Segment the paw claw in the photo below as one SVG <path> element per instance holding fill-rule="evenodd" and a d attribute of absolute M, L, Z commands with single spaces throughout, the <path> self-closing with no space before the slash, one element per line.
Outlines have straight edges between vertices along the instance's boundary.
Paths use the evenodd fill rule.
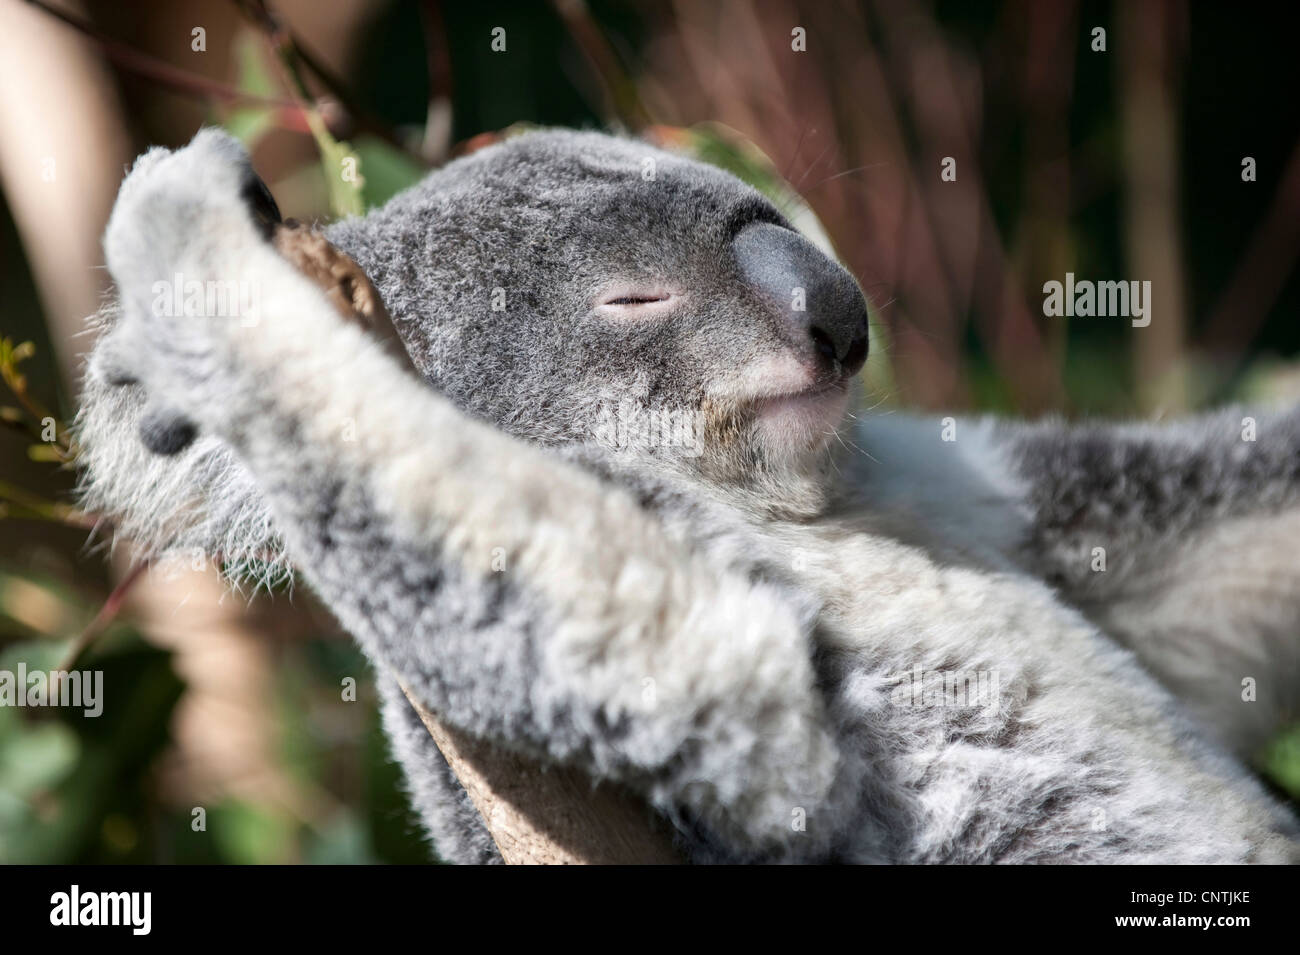
<path fill-rule="evenodd" d="M 241 193 L 241 197 L 249 208 L 255 223 L 264 238 L 269 241 L 273 236 L 276 228 L 282 221 L 281 213 L 271 193 L 263 181 L 250 171 L 250 176 Z"/>

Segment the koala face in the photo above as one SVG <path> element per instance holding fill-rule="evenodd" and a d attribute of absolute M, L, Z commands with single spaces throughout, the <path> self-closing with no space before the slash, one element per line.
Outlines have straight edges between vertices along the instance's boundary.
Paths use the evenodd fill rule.
<path fill-rule="evenodd" d="M 375 282 L 417 366 L 432 384 L 464 409 L 526 439 L 548 444 L 597 441 L 646 455 L 735 461 L 739 468 L 799 460 L 824 448 L 845 410 L 850 381 L 861 368 L 867 353 L 867 312 L 862 293 L 850 275 L 801 236 L 762 195 L 721 170 L 637 143 L 598 134 L 549 132 L 521 136 L 454 162 L 368 217 L 334 225 L 329 238 L 358 261 Z"/>

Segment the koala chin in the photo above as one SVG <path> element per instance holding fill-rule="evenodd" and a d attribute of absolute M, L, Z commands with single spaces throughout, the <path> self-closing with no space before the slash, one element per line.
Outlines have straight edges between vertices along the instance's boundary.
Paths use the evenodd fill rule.
<path fill-rule="evenodd" d="M 455 862 L 501 861 L 487 829 L 398 686 L 459 732 L 632 789 L 671 826 L 693 861 L 948 863 L 1281 862 L 1298 858 L 1297 821 L 1250 773 L 1246 761 L 1300 705 L 1300 412 L 1225 410 L 1163 425 L 1004 421 L 853 412 L 868 346 L 868 307 L 853 276 L 807 241 L 764 197 L 723 171 L 628 139 L 558 130 L 521 135 L 451 163 L 373 213 L 329 226 L 325 237 L 360 266 L 382 299 L 404 356 L 346 318 L 270 241 L 278 214 L 240 146 L 222 133 L 205 129 L 183 150 L 150 150 L 126 176 L 104 240 L 117 299 L 101 313 L 78 425 L 84 502 L 154 555 L 200 548 L 233 567 L 298 577 L 321 597 L 376 665 L 391 742 L 439 855 Z M 187 282 L 245 282 L 258 291 L 256 316 L 158 314 L 151 287 L 175 275 Z"/>

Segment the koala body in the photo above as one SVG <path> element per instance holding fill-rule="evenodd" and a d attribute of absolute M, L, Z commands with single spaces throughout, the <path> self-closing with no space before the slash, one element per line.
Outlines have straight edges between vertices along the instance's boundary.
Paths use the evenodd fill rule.
<path fill-rule="evenodd" d="M 195 548 L 271 576 L 291 566 L 323 598 L 376 664 L 390 738 L 440 856 L 458 862 L 500 861 L 491 837 L 397 685 L 453 726 L 515 751 L 632 787 L 670 823 L 694 861 L 986 862 L 1293 862 L 1300 850 L 1294 817 L 1261 788 L 1244 761 L 1295 707 L 1300 686 L 1300 569 L 1289 547 L 1300 527 L 1300 414 L 1259 415 L 1257 441 L 1243 441 L 1236 411 L 1161 427 L 972 422 L 847 413 L 867 349 L 866 306 L 852 278 L 793 229 L 770 203 L 725 172 L 630 141 L 589 133 L 530 133 L 454 162 L 371 215 L 334 224 L 326 234 L 375 281 L 417 373 L 334 313 L 322 293 L 273 251 L 245 201 L 256 178 L 235 142 L 208 130 L 182 151 L 146 153 L 126 179 L 104 241 L 119 295 L 89 365 L 81 423 L 86 504 L 115 518 L 119 531 L 157 553 Z M 175 275 L 202 282 L 249 281 L 259 290 L 256 316 L 158 315 L 155 285 Z"/>

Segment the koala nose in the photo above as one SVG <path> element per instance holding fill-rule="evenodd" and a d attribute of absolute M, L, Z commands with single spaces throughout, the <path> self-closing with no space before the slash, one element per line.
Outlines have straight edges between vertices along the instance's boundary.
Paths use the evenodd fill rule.
<path fill-rule="evenodd" d="M 794 347 L 814 356 L 828 370 L 838 370 L 847 375 L 856 374 L 864 365 L 868 349 L 868 328 L 865 298 L 852 276 L 799 233 L 768 222 L 754 222 L 741 229 L 733 240 L 734 254 L 744 280 L 775 306 L 783 321 L 783 331 Z"/>

